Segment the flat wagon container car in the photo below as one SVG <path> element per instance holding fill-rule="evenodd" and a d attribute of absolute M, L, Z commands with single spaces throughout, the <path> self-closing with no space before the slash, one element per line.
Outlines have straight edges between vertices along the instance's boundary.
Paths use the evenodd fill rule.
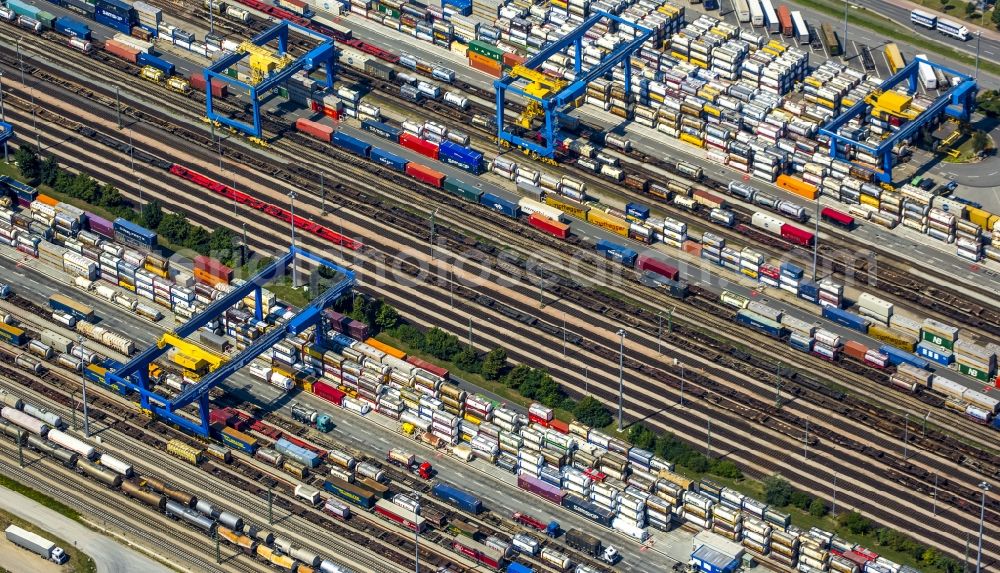
<path fill-rule="evenodd" d="M 357 486 L 335 477 L 332 477 L 324 482 L 323 486 L 325 490 L 343 500 L 366 509 L 371 509 L 375 503 L 375 497 L 373 493 L 363 488 Z"/>
<path fill-rule="evenodd" d="M 463 510 L 473 514 L 478 514 L 483 509 L 481 500 L 478 498 L 464 491 L 444 483 L 440 482 L 433 485 L 431 492 L 434 497 L 448 502 L 458 507 Z"/>

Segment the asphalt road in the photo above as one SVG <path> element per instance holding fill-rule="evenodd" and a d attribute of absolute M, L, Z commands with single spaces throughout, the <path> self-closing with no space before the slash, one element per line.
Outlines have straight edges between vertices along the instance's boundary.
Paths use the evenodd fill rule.
<path fill-rule="evenodd" d="M 0 488 L 0 508 L 13 514 L 68 542 L 94 559 L 97 573 L 173 573 L 173 570 L 146 556 L 106 536 L 100 534 L 32 500 L 6 488 Z M 33 560 L 41 560 L 37 555 L 32 555 Z M 40 566 L 32 570 L 41 570 Z"/>

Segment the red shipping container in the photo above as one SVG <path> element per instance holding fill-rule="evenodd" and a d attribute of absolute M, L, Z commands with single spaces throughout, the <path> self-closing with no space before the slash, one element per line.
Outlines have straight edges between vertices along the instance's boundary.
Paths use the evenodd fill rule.
<path fill-rule="evenodd" d="M 550 421 L 546 419 L 529 412 L 528 416 L 530 422 L 536 423 L 544 427 L 549 427 Z"/>
<path fill-rule="evenodd" d="M 851 358 L 864 363 L 865 355 L 868 349 L 864 344 L 852 340 L 846 342 L 843 347 L 843 353 Z"/>
<path fill-rule="evenodd" d="M 440 377 L 445 380 L 449 380 L 449 370 L 435 365 L 416 357 L 408 356 L 405 360 L 413 365 L 423 369 Z"/>
<path fill-rule="evenodd" d="M 569 434 L 569 426 L 567 423 L 557 419 L 552 419 L 549 424 L 549 427 L 563 434 Z"/>
<path fill-rule="evenodd" d="M 781 4 L 777 9 L 777 14 L 779 21 L 781 32 L 784 36 L 790 37 L 794 34 L 794 29 L 791 16 L 791 11 L 787 5 Z"/>
<path fill-rule="evenodd" d="M 679 279 L 679 272 L 677 268 L 664 262 L 642 253 L 637 260 L 637 268 L 641 270 L 653 272 L 675 281 Z"/>
<path fill-rule="evenodd" d="M 800 245 L 805 246 L 810 246 L 813 244 L 814 236 L 812 233 L 796 227 L 790 224 L 783 224 L 781 227 L 781 237 Z"/>
<path fill-rule="evenodd" d="M 564 240 L 569 234 L 570 225 L 542 216 L 537 213 L 532 213 L 528 219 L 529 224 L 545 232 L 553 235 Z"/>
<path fill-rule="evenodd" d="M 340 116 L 340 112 L 336 108 L 323 106 L 322 110 L 324 115 L 334 120 L 339 120 Z"/>
<path fill-rule="evenodd" d="M 444 174 L 415 162 L 408 162 L 404 173 L 418 180 L 438 188 L 442 187 L 445 176 Z"/>
<path fill-rule="evenodd" d="M 510 67 L 517 65 L 523 64 L 526 60 L 526 58 L 515 53 L 505 52 L 502 58 L 502 61 L 505 66 Z"/>
<path fill-rule="evenodd" d="M 335 404 L 341 405 L 344 397 L 345 397 L 345 393 L 336 388 L 333 387 L 326 383 L 317 380 L 312 386 L 314 394 Z"/>
<path fill-rule="evenodd" d="M 107 40 L 105 43 L 105 50 L 115 56 L 132 63 L 136 63 L 138 51 L 114 40 Z"/>
<path fill-rule="evenodd" d="M 213 97 L 224 98 L 228 96 L 228 84 L 221 80 L 214 78 L 212 80 L 212 93 Z M 190 75 L 189 80 L 193 89 L 204 93 L 206 84 L 204 74 L 195 72 Z"/>
<path fill-rule="evenodd" d="M 297 118 L 295 125 L 297 130 L 325 142 L 330 142 L 334 129 L 330 126 L 324 125 L 305 118 Z"/>
<path fill-rule="evenodd" d="M 499 78 L 502 72 L 502 67 L 500 63 L 485 58 L 479 59 L 474 59 L 470 56 L 469 61 L 469 66 L 472 68 L 487 74 L 492 77 Z"/>
<path fill-rule="evenodd" d="M 195 270 L 199 270 L 209 275 L 223 280 L 228 283 L 232 280 L 233 271 L 227 266 L 215 259 L 204 255 L 197 255 L 194 260 L 194 266 Z"/>
<path fill-rule="evenodd" d="M 404 147 L 431 158 L 437 160 L 439 150 L 438 145 L 427 141 L 408 133 L 401 133 L 399 140 L 399 144 Z"/>
<path fill-rule="evenodd" d="M 229 426 L 235 415 L 229 408 L 225 408 L 219 409 L 210 409 L 210 424 L 220 424 L 223 426 Z"/>

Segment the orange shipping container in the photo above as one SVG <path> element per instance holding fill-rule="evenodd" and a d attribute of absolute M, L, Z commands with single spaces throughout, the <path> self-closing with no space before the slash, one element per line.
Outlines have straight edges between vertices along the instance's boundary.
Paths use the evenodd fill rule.
<path fill-rule="evenodd" d="M 192 271 L 195 279 L 203 283 L 214 287 L 220 284 L 228 284 L 228 281 L 224 280 L 223 278 L 217 277 L 209 273 L 202 269 L 196 268 Z"/>
<path fill-rule="evenodd" d="M 383 343 L 373 338 L 368 338 L 365 343 L 389 355 L 402 360 L 406 360 L 406 353 L 389 345 Z"/>
<path fill-rule="evenodd" d="M 54 198 L 44 194 L 38 194 L 36 198 L 38 201 L 44 204 L 55 207 L 59 202 L 58 200 Z"/>
<path fill-rule="evenodd" d="M 810 200 L 815 200 L 818 194 L 817 187 L 800 179 L 795 178 L 788 175 L 783 174 L 778 176 L 776 183 L 778 187 Z"/>
<path fill-rule="evenodd" d="M 136 63 L 138 51 L 123 44 L 115 40 L 105 40 L 105 50 L 114 55 L 131 63 Z"/>
<path fill-rule="evenodd" d="M 853 341 L 848 341 L 844 344 L 843 349 L 844 354 L 856 360 L 863 362 L 866 353 L 868 349 L 864 344 L 851 340 Z"/>
<path fill-rule="evenodd" d="M 469 55 L 469 66 L 472 68 L 494 77 L 500 78 L 502 71 L 502 67 L 500 63 L 470 52 Z"/>
<path fill-rule="evenodd" d="M 695 256 L 700 256 L 701 254 L 702 245 L 692 240 L 687 240 L 682 243 L 682 247 L 685 252 L 691 254 Z"/>
<path fill-rule="evenodd" d="M 515 65 L 523 64 L 526 60 L 526 58 L 517 54 L 505 52 L 502 58 L 503 64 L 508 67 L 512 67 Z"/>

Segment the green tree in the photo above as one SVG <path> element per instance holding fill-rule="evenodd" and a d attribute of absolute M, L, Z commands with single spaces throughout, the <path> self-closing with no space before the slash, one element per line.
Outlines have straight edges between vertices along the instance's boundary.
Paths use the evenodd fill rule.
<path fill-rule="evenodd" d="M 439 328 L 435 327 L 427 332 L 424 337 L 424 350 L 437 358 L 444 360 L 451 360 L 461 349 L 456 337 L 445 332 Z"/>
<path fill-rule="evenodd" d="M 764 493 L 766 504 L 782 507 L 788 505 L 792 494 L 793 490 L 789 482 L 778 475 L 773 475 L 764 479 Z"/>
<path fill-rule="evenodd" d="M 991 20 L 996 27 L 1000 28 L 1000 6 L 995 5 L 991 14 Z"/>
<path fill-rule="evenodd" d="M 724 478 L 734 479 L 738 480 L 743 478 L 742 472 L 736 464 L 730 460 L 722 460 L 712 466 L 711 473 Z"/>
<path fill-rule="evenodd" d="M 400 318 L 398 311 L 391 305 L 383 303 L 376 314 L 375 321 L 375 325 L 380 332 L 388 331 L 394 328 L 398 325 Z"/>
<path fill-rule="evenodd" d="M 582 423 L 595 428 L 602 428 L 610 424 L 613 420 L 612 415 L 604 404 L 599 400 L 593 396 L 586 396 L 577 403 L 573 411 L 574 416 Z"/>
<path fill-rule="evenodd" d="M 227 227 L 223 226 L 219 226 L 213 231 L 212 231 L 208 240 L 208 254 L 217 259 L 224 264 L 230 265 L 234 264 L 235 254 L 234 244 L 236 237 L 235 233 Z"/>
<path fill-rule="evenodd" d="M 403 323 L 395 328 L 394 335 L 402 341 L 406 345 L 416 350 L 422 350 L 424 346 L 424 335 L 419 329 L 409 324 Z"/>
<path fill-rule="evenodd" d="M 477 353 L 473 350 L 466 348 L 464 348 L 455 354 L 452 360 L 456 367 L 467 372 L 476 373 L 479 369 L 480 364 L 479 362 Z"/>
<path fill-rule="evenodd" d="M 808 493 L 796 490 L 790 495 L 790 504 L 802 510 L 808 510 L 813 499 Z"/>
<path fill-rule="evenodd" d="M 186 215 L 182 213 L 170 213 L 164 215 L 160 223 L 157 227 L 157 232 L 171 242 L 179 244 L 183 244 L 188 232 L 190 226 L 186 218 Z"/>
<path fill-rule="evenodd" d="M 40 162 L 39 169 L 39 183 L 53 187 L 61 171 L 57 159 L 52 155 L 48 155 L 44 160 Z"/>
<path fill-rule="evenodd" d="M 827 514 L 829 510 L 827 504 L 823 500 L 819 498 L 814 498 L 809 506 L 809 513 L 813 516 L 817 518 L 822 518 Z"/>
<path fill-rule="evenodd" d="M 628 440 L 634 445 L 642 449 L 650 450 L 655 447 L 656 435 L 647 427 L 641 423 L 636 423 L 629 428 L 628 435 Z"/>
<path fill-rule="evenodd" d="M 483 376 L 486 380 L 498 380 L 502 375 L 507 363 L 507 354 L 505 349 L 498 347 L 487 353 L 483 360 L 480 371 Z"/>
<path fill-rule="evenodd" d="M 367 304 L 364 297 L 359 295 L 354 295 L 352 303 L 352 308 L 350 312 L 346 313 L 349 318 L 360 321 L 365 322 L 367 321 Z"/>
<path fill-rule="evenodd" d="M 41 173 L 41 164 L 34 150 L 29 145 L 20 145 L 12 157 L 22 177 L 29 182 L 28 183 L 33 185 L 37 184 Z"/>
<path fill-rule="evenodd" d="M 972 14 L 976 12 L 976 6 L 974 2 L 967 2 L 964 9 L 966 16 L 972 16 Z"/>
<path fill-rule="evenodd" d="M 70 194 L 75 197 L 92 204 L 97 204 L 99 187 L 96 181 L 91 177 L 84 173 L 78 173 L 73 179 L 70 190 Z"/>
<path fill-rule="evenodd" d="M 210 238 L 210 233 L 203 227 L 196 225 L 192 225 L 188 222 L 188 227 L 182 244 L 187 247 L 200 252 L 206 251 Z"/>
<path fill-rule="evenodd" d="M 141 224 L 150 229 L 159 229 L 160 224 L 163 220 L 164 214 L 160 202 L 154 199 L 143 205 L 141 209 Z"/>
<path fill-rule="evenodd" d="M 691 471 L 701 473 L 707 472 L 711 468 L 711 463 L 707 457 L 700 453 L 689 450 L 689 451 L 680 456 L 677 463 L 683 467 Z"/>
<path fill-rule="evenodd" d="M 106 184 L 99 189 L 100 205 L 109 209 L 121 206 L 125 204 L 125 199 L 114 185 Z"/>
<path fill-rule="evenodd" d="M 982 154 L 988 146 L 990 142 L 989 136 L 983 130 L 976 130 L 972 137 L 972 146 L 974 151 L 978 154 Z"/>
<path fill-rule="evenodd" d="M 873 529 L 873 523 L 858 512 L 853 511 L 844 513 L 838 516 L 839 524 L 853 534 L 858 535 L 862 535 L 870 533 Z"/>

